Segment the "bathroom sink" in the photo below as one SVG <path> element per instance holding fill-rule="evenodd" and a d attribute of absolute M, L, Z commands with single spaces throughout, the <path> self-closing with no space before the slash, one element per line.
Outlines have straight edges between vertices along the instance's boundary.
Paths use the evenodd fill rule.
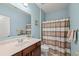
<path fill-rule="evenodd" d="M 29 43 L 29 40 L 25 39 L 21 39 L 19 42 L 17 39 L 15 46 L 22 46 L 26 44 L 27 43 Z"/>

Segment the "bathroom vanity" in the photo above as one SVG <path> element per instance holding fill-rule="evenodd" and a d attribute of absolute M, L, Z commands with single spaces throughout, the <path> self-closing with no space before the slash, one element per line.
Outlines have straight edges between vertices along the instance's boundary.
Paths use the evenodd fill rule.
<path fill-rule="evenodd" d="M 11 39 L 2 41 L 0 41 L 0 56 L 40 56 L 41 54 L 41 40 L 40 39 L 30 38 L 24 36 L 23 38 L 22 36 L 20 37 Z M 17 40 L 22 39 L 24 40 L 21 42 Z"/>
<path fill-rule="evenodd" d="M 40 56 L 41 55 L 41 51 L 40 44 L 41 46 L 40 42 L 38 42 L 34 44 L 18 52 L 13 55 L 14 56 Z"/>

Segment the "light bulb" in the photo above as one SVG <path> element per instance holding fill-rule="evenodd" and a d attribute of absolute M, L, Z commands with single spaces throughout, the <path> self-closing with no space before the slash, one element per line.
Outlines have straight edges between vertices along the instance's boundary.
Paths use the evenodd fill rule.
<path fill-rule="evenodd" d="M 28 5 L 28 3 L 23 3 L 23 4 L 26 8 Z"/>

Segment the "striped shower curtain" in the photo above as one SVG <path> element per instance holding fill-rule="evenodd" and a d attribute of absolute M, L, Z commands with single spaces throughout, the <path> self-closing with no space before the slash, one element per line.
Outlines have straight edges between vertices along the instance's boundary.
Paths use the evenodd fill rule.
<path fill-rule="evenodd" d="M 53 55 L 58 56 L 70 56 L 71 54 L 71 44 L 69 40 L 68 39 L 67 35 L 68 31 L 70 28 L 70 23 L 69 18 L 65 18 L 63 19 L 59 20 L 61 19 L 50 21 L 46 21 L 42 22 L 42 44 L 44 44 L 48 46 L 49 47 L 48 54 L 50 56 L 55 56 Z"/>

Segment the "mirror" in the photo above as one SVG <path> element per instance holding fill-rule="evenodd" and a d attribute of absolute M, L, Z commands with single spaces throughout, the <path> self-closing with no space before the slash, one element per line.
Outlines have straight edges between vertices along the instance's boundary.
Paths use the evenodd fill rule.
<path fill-rule="evenodd" d="M 5 37 L 11 37 L 20 35 L 24 35 L 31 36 L 31 15 L 28 13 L 16 7 L 15 7 L 17 4 L 18 3 L 14 4 L 16 5 L 14 6 L 8 3 L 0 3 L 0 38 Z M 21 7 L 22 7 L 22 6 L 21 5 Z"/>
<path fill-rule="evenodd" d="M 24 24 L 22 25 L 16 29 L 17 34 L 18 36 L 21 35 L 28 35 L 26 36 L 31 37 L 31 16 L 29 15 L 27 15 L 27 19 L 25 19 L 22 23 Z M 25 24 L 23 23 L 26 22 Z"/>

